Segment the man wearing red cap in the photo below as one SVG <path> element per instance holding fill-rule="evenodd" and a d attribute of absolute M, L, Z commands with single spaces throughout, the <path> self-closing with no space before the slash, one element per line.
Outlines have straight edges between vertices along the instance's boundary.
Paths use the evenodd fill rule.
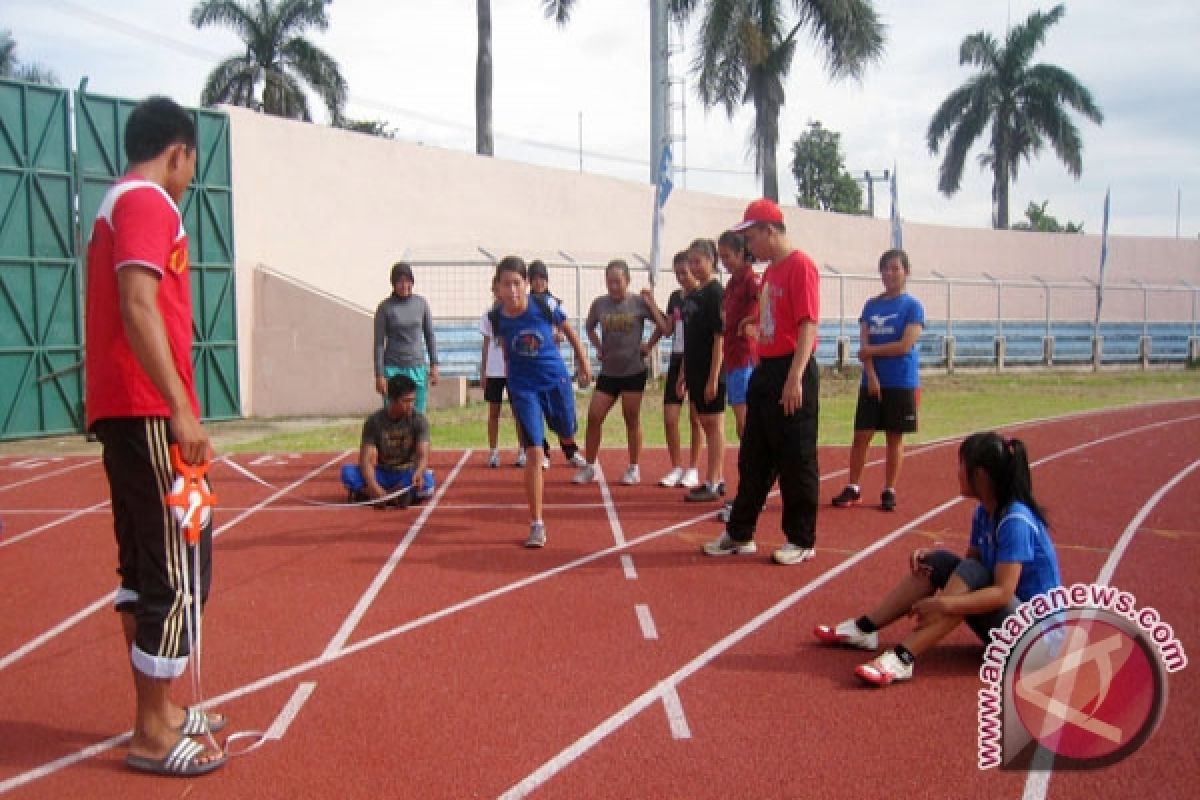
<path fill-rule="evenodd" d="M 747 246 L 756 258 L 770 263 L 762 278 L 758 349 L 759 363 L 752 375 L 747 392 L 746 422 L 738 457 L 739 486 L 725 531 L 718 539 L 703 546 L 704 553 L 714 556 L 755 553 L 757 544 L 753 541 L 757 520 L 772 485 L 778 478 L 783 507 L 781 527 L 789 542 L 772 554 L 778 564 L 796 564 L 814 557 L 819 485 L 817 438 L 819 375 L 814 356 L 819 318 L 819 277 L 815 264 L 805 253 L 792 247 L 786 233 L 782 212 L 773 201 L 763 198 L 748 205 L 742 222 L 731 229 L 745 233 Z"/>

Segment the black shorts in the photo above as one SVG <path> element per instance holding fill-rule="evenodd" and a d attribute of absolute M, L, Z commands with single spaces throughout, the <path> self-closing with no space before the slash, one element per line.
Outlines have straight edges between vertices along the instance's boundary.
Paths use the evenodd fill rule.
<path fill-rule="evenodd" d="M 930 568 L 930 580 L 933 586 L 940 590 L 944 588 L 951 575 L 957 575 L 972 591 L 988 587 L 994 584 L 994 576 L 982 563 L 973 559 L 963 559 L 951 551 L 940 549 L 926 552 L 920 562 Z M 1019 601 L 1015 597 L 1003 608 L 964 617 L 966 623 L 985 644 L 989 641 L 988 633 L 992 628 L 1001 627 L 1008 616 L 1014 612 L 1019 605 Z"/>
<path fill-rule="evenodd" d="M 883 388 L 879 399 L 869 395 L 865 386 L 861 386 L 857 402 L 854 426 L 855 431 L 883 431 L 893 433 L 912 433 L 917 431 L 918 422 L 917 411 L 919 405 L 920 389 Z"/>
<path fill-rule="evenodd" d="M 710 365 L 706 362 L 701 369 L 689 369 L 685 364 L 685 385 L 692 402 L 698 414 L 716 414 L 723 413 L 726 407 L 726 388 L 723 373 L 718 382 L 716 395 L 711 402 L 705 401 L 705 389 L 709 376 Z"/>
<path fill-rule="evenodd" d="M 664 386 L 664 405 L 683 405 L 683 399 L 677 392 L 678 377 L 682 368 L 683 360 L 683 355 L 673 353 L 670 358 L 669 364 Z"/>
<path fill-rule="evenodd" d="M 503 401 L 506 385 L 506 378 L 502 377 L 486 377 L 484 387 L 484 400 L 491 404 L 497 404 Z"/>
<path fill-rule="evenodd" d="M 92 426 L 103 447 L 103 462 L 110 489 L 120 582 L 115 609 L 133 614 L 136 622 L 135 646 L 159 670 L 166 670 L 168 662 L 181 662 L 189 653 L 186 625 L 190 605 L 185 587 L 197 586 L 191 550 L 181 551 L 183 535 L 173 509 L 166 504 L 164 496 L 175 478 L 168 448 L 172 440 L 167 418 L 112 418 L 99 420 Z M 211 519 L 202 527 L 199 545 L 201 599 L 206 600 L 211 582 Z M 186 661 L 174 665 L 181 671 Z"/>
<path fill-rule="evenodd" d="M 595 390 L 617 398 L 624 392 L 640 393 L 644 391 L 647 380 L 647 371 L 643 370 L 637 374 L 625 376 L 609 376 L 602 373 L 597 377 Z"/>

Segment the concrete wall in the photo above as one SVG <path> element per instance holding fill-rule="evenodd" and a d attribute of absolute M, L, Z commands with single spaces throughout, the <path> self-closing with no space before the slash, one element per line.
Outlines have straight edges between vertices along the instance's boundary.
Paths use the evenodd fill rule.
<path fill-rule="evenodd" d="M 388 292 L 387 271 L 395 260 L 464 262 L 483 259 L 479 246 L 498 256 L 511 252 L 560 261 L 559 251 L 595 263 L 649 252 L 652 185 L 527 165 L 267 117 L 241 108 L 227 108 L 231 123 L 239 336 L 244 415 L 331 413 L 371 406 L 369 314 Z M 1100 237 L 1021 233 L 905 224 L 904 237 L 917 277 L 936 270 L 947 276 L 1017 278 L 1075 281 L 1097 273 Z M 792 241 L 820 263 L 846 272 L 872 274 L 879 254 L 890 245 L 888 221 L 788 208 L 786 213 Z M 1200 284 L 1200 241 L 1111 237 L 1107 280 Z M 666 257 L 699 235 L 713 237 L 739 219 L 747 199 L 721 197 L 675 188 L 667 208 L 662 250 Z M 417 269 L 417 287 L 439 316 L 475 316 L 489 300 L 485 267 L 464 272 L 433 266 Z M 965 311 L 958 303 L 979 303 L 982 315 L 994 312 L 994 301 L 983 289 L 955 298 L 956 314 Z M 827 315 L 837 315 L 837 297 L 829 280 L 823 295 Z M 930 287 L 926 306 L 939 306 L 941 293 Z M 260 278 L 260 267 L 291 280 Z M 659 283 L 664 299 L 672 280 Z"/>

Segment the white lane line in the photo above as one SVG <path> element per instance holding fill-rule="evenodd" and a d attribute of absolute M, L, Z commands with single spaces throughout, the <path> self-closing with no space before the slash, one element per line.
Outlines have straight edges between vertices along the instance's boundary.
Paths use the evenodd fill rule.
<path fill-rule="evenodd" d="M 274 740 L 282 740 L 289 726 L 294 720 L 315 689 L 316 682 L 304 682 L 298 686 L 287 703 L 274 720 L 264 736 L 265 739 Z"/>
<path fill-rule="evenodd" d="M 635 607 L 635 613 L 644 639 L 649 640 L 658 640 L 658 633 L 652 616 L 648 606 L 644 604 L 637 604 Z"/>
<path fill-rule="evenodd" d="M 707 665 L 717 657 L 794 605 L 801 599 L 900 537 L 960 502 L 963 498 L 955 497 L 918 517 L 845 560 L 761 613 L 716 643 L 651 689 L 645 692 L 556 755 L 500 796 L 501 800 L 516 800 L 527 796 L 571 764 L 601 741 L 622 727 L 663 695 L 664 687 L 675 686 Z M 1080 451 L 1089 447 L 1127 437 L 1133 434 L 1200 417 L 1196 415 L 1187 418 L 1155 422 L 1138 428 L 1128 429 L 1047 456 L 1030 465 L 1035 467 Z"/>
<path fill-rule="evenodd" d="M 630 581 L 637 580 L 638 576 L 634 564 L 632 556 L 628 554 L 622 554 L 620 558 L 625 578 Z"/>
<path fill-rule="evenodd" d="M 604 507 L 613 535 L 615 543 L 619 546 L 623 546 L 626 541 L 613 499 L 602 469 L 596 468 L 596 479 L 599 485 Z"/>
<path fill-rule="evenodd" d="M 38 475 L 6 485 L 0 486 L 0 492 L 4 492 L 16 488 L 32 483 L 48 479 L 54 477 L 98 463 L 99 459 L 94 458 L 79 463 L 67 466 L 57 470 Z"/>
<path fill-rule="evenodd" d="M 9 538 L 0 540 L 0 548 L 6 547 L 32 537 L 42 532 L 64 524 L 85 515 L 96 512 L 108 506 L 110 501 L 106 500 L 84 509 L 78 509 L 58 519 Z"/>
<path fill-rule="evenodd" d="M 684 711 L 681 700 L 674 685 L 667 685 L 662 688 L 662 701 L 668 724 L 673 739 L 680 740 L 692 739 L 692 735 Z"/>
<path fill-rule="evenodd" d="M 387 561 L 379 571 L 369 586 L 326 647 L 321 657 L 327 659 L 334 657 L 342 648 L 369 609 L 403 557 L 411 543 L 419 533 L 439 502 L 471 456 L 474 450 L 468 449 L 463 454 L 456 465 L 443 482 L 429 503 L 424 506 L 421 514 L 397 546 Z"/>
<path fill-rule="evenodd" d="M 1157 490 L 1132 519 L 1125 529 L 1099 573 L 1096 580 L 1098 584 L 1109 585 L 1116 568 L 1136 533 L 1140 529 L 1146 518 L 1158 505 L 1164 497 L 1184 479 L 1200 466 L 1199 459 L 1181 471 Z M 1046 797 L 1053 772 L 1055 758 L 1053 753 L 1045 749 L 1039 748 L 1035 755 L 1023 789 L 1022 800 L 1042 800 Z M 1077 670 L 1071 683 L 1079 677 Z M 1057 686 L 1054 694 L 1058 696 Z"/>
<path fill-rule="evenodd" d="M 206 705 L 213 706 L 230 702 L 268 688 L 418 629 L 503 596 L 612 555 L 623 549 L 630 549 L 711 518 L 712 511 L 639 536 L 622 547 L 613 546 L 478 595 L 367 638 L 343 649 L 333 659 L 313 658 L 256 680 L 206 701 Z M 126 732 L 62 757 L 42 766 L 0 782 L 0 794 L 30 782 L 36 777 L 44 777 L 117 747 L 129 739 L 130 733 Z M 1200 414 L 1187 417 L 1153 423 L 1123 431 L 1090 443 L 1098 444 L 1178 422 L 1200 419 Z M 909 455 L 922 454 L 957 443 L 958 438 L 947 437 L 913 449 Z M 846 475 L 848 470 L 843 468 L 820 477 L 822 482 Z M 596 744 L 617 728 L 613 728 L 599 735 L 594 731 L 588 735 Z M 1034 467 L 1079 448 L 1075 447 L 1035 463 Z M 658 695 L 666 691 L 667 685 L 659 684 Z M 879 459 L 867 465 L 874 466 L 883 462 Z M 1075 419 L 1074 414 L 1063 420 Z M 512 797 L 524 796 L 528 791 Z M 924 521 L 914 520 L 913 525 Z M 353 451 L 346 451 L 342 457 Z"/>
<path fill-rule="evenodd" d="M 74 625 L 113 602 L 116 596 L 115 590 L 103 596 L 75 614 L 4 657 L 0 658 L 0 672 L 24 656 L 53 639 Z M 264 506 L 314 477 L 331 465 L 343 459 L 354 451 L 346 450 L 334 458 L 326 462 L 287 487 L 269 496 L 256 506 L 251 508 L 214 530 L 213 540 Z"/>

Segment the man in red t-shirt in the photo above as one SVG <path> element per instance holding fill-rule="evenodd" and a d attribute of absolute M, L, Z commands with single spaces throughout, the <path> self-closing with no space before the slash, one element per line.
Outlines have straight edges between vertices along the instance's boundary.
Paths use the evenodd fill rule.
<path fill-rule="evenodd" d="M 136 106 L 127 121 L 124 142 L 129 165 L 126 175 L 109 189 L 98 210 L 88 248 L 87 271 L 86 401 L 87 423 L 103 445 L 103 460 L 112 500 L 120 582 L 116 599 L 132 664 L 136 702 L 134 727 L 126 763 L 131 768 L 152 773 L 189 776 L 212 772 L 226 760 L 191 737 L 222 728 L 225 717 L 197 709 L 185 710 L 170 700 L 171 681 L 183 674 L 189 655 L 188 618 L 193 590 L 206 598 L 211 581 L 211 520 L 205 520 L 200 537 L 200 575 L 194 574 L 178 520 L 163 496 L 173 477 L 169 446 L 178 445 L 183 462 L 200 465 L 210 457 L 210 441 L 200 421 L 191 363 L 192 329 L 188 243 L 178 206 L 196 171 L 196 131 L 189 112 L 165 97 L 152 97 Z"/>
<path fill-rule="evenodd" d="M 746 244 L 756 258 L 770 263 L 761 279 L 757 351 L 759 359 L 748 386 L 746 421 L 738 456 L 739 486 L 724 534 L 704 546 L 704 552 L 713 556 L 756 553 L 753 538 L 759 514 L 774 482 L 778 478 L 783 507 L 781 525 L 788 542 L 772 554 L 778 564 L 796 564 L 814 557 L 819 485 L 817 439 L 819 372 L 814 356 L 819 318 L 819 277 L 815 264 L 805 253 L 790 246 L 781 210 L 770 199 L 760 199 L 748 205 L 742 222 L 731 229 L 745 233 Z"/>

